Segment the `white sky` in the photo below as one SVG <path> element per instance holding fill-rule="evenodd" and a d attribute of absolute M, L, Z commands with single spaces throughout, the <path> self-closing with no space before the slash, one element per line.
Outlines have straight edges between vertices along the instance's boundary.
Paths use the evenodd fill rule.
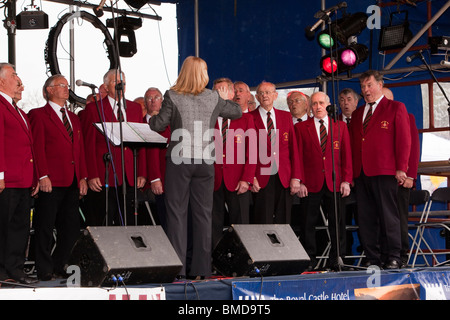
<path fill-rule="evenodd" d="M 138 52 L 131 58 L 120 57 L 121 68 L 125 72 L 127 85 L 126 97 L 131 100 L 143 95 L 148 87 L 157 87 L 164 93 L 176 79 L 178 72 L 178 57 L 176 11 L 176 4 L 163 4 L 159 6 L 151 6 L 163 20 L 143 19 L 142 27 L 135 31 Z M 44 49 L 50 30 L 68 10 L 68 6 L 47 1 L 35 2 L 44 12 L 48 14 L 49 22 L 49 29 L 33 30 L 16 30 L 16 69 L 25 86 L 22 100 L 19 104 L 25 111 L 45 104 L 42 95 L 42 86 L 47 77 L 44 55 Z M 104 74 L 109 68 L 109 62 L 103 45 L 104 37 L 102 32 L 83 19 L 79 19 L 75 24 L 75 80 L 79 79 L 100 86 Z M 69 23 L 65 23 L 60 36 L 60 43 L 57 50 L 58 61 L 61 72 L 70 80 L 69 55 L 65 51 L 69 52 Z M 8 62 L 8 43 L 7 30 L 2 26 L 0 33 L 0 62 Z M 88 88 L 76 87 L 74 93 L 85 98 L 92 91 Z M 30 4 L 31 0 L 17 1 L 17 14 Z M 106 19 L 112 18 L 112 14 L 105 11 L 100 20 L 106 25 Z M 155 14 L 150 7 L 146 5 L 139 11 L 148 14 Z M 119 9 L 126 9 L 130 10 L 123 0 L 118 2 Z M 91 8 L 79 8 L 83 11 L 94 14 Z M 0 20 L 5 19 L 3 10 L 0 14 Z M 109 28 L 110 35 L 114 35 L 113 29 Z M 90 1 L 92 5 L 100 2 Z M 106 5 L 110 6 L 111 2 L 107 1 Z"/>

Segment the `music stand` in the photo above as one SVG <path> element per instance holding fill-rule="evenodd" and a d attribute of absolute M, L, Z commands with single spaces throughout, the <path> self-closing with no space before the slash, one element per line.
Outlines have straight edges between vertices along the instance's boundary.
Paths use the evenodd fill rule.
<path fill-rule="evenodd" d="M 134 176 L 134 193 L 135 225 L 137 225 L 138 208 L 137 185 L 137 152 L 139 148 L 151 146 L 160 146 L 167 143 L 167 139 L 156 132 L 150 129 L 149 125 L 145 123 L 125 122 L 107 122 L 103 123 L 94 123 L 95 127 L 104 135 L 107 136 L 111 143 L 115 146 L 121 146 L 121 139 L 123 139 L 123 146 L 126 146 L 133 150 Z M 149 214 L 150 214 L 152 221 L 154 221 L 150 210 Z M 125 181 L 123 181 L 122 185 L 124 188 Z M 122 125 L 122 133 L 119 126 Z M 127 206 L 125 202 L 123 206 Z M 104 134 L 106 129 L 106 135 Z"/>

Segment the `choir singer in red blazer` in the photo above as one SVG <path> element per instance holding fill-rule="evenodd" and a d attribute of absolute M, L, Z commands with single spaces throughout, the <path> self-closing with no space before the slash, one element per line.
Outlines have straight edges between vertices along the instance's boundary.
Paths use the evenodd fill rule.
<path fill-rule="evenodd" d="M 144 188 L 144 192 L 148 192 L 149 188 L 155 197 L 157 217 L 158 217 L 158 223 L 162 226 L 164 230 L 167 230 L 165 200 L 165 189 L 164 184 L 165 180 L 167 147 L 170 140 L 171 131 L 168 125 L 163 132 L 157 132 L 162 136 L 168 139 L 168 144 L 156 146 L 148 146 L 145 148 L 146 152 L 146 160 L 143 164 L 146 168 L 147 177 L 147 182 Z M 146 110 L 146 114 L 143 119 L 144 123 L 149 123 L 151 117 L 158 114 L 161 108 L 163 100 L 163 96 L 160 90 L 154 87 L 149 87 L 144 95 L 144 105 Z M 146 222 L 145 218 L 140 221 Z"/>
<path fill-rule="evenodd" d="M 105 181 L 106 173 L 104 155 L 110 152 L 112 159 L 109 166 L 108 177 L 109 192 L 108 197 L 108 225 L 125 225 L 125 218 L 128 224 L 134 224 L 133 208 L 131 202 L 134 197 L 134 174 L 133 151 L 128 147 L 124 146 L 125 172 L 125 182 L 122 181 L 122 166 L 121 147 L 113 145 L 109 140 L 106 144 L 105 137 L 93 124 L 102 122 L 118 122 L 120 102 L 120 110 L 124 110 L 123 98 L 121 94 L 122 90 L 117 90 L 122 86 L 125 93 L 125 74 L 120 75 L 118 70 L 112 68 L 104 76 L 104 82 L 107 96 L 98 102 L 101 116 L 100 120 L 95 102 L 87 105 L 82 118 L 82 123 L 86 152 L 86 161 L 88 168 L 88 183 L 90 190 L 88 196 L 96 199 L 88 202 L 96 206 L 92 211 L 93 214 L 100 214 L 101 216 L 95 217 L 91 224 L 104 225 L 106 209 L 105 200 L 106 196 Z M 126 110 L 122 116 L 124 121 L 129 122 L 142 123 L 142 107 L 137 103 L 126 100 Z M 121 186 L 127 186 L 127 217 L 123 217 L 123 199 Z M 138 170 L 137 185 L 138 189 L 144 187 L 146 173 Z M 139 152 L 139 161 L 145 161 L 145 152 Z M 120 202 L 121 212 L 117 204 L 118 200 Z M 145 166 L 139 166 L 138 162 L 138 168 L 145 168 Z"/>
<path fill-rule="evenodd" d="M 395 269 L 400 267 L 400 260 L 401 238 L 399 212 L 397 206 L 397 195 L 398 185 L 403 185 L 407 177 L 408 165 L 411 146 L 411 137 L 408 113 L 403 103 L 387 99 L 382 93 L 383 83 L 382 75 L 378 71 L 370 70 L 360 75 L 361 92 L 365 100 L 366 104 L 358 108 L 353 112 L 350 127 L 350 132 L 352 143 L 353 171 L 355 184 L 361 242 L 367 256 L 368 263 L 389 269 Z"/>
<path fill-rule="evenodd" d="M 36 266 L 38 278 L 45 281 L 51 280 L 55 274 L 64 276 L 65 272 L 64 268 L 68 261 L 71 250 L 79 236 L 80 224 L 79 199 L 87 194 L 87 170 L 85 161 L 84 146 L 81 130 L 81 125 L 77 116 L 66 108 L 65 104 L 69 96 L 69 88 L 67 80 L 61 75 L 53 75 L 46 80 L 43 89 L 43 93 L 48 103 L 43 107 L 32 109 L 28 115 L 30 119 L 40 183 L 40 193 L 35 203 L 35 213 L 33 217 L 33 223 L 35 230 Z M 56 247 L 52 254 L 53 232 L 55 228 L 57 232 Z"/>
<path fill-rule="evenodd" d="M 23 270 L 25 259 L 25 251 L 28 243 L 30 227 L 31 195 L 35 195 L 39 191 L 33 149 L 33 140 L 27 115 L 14 104 L 20 100 L 24 88 L 21 80 L 16 73 L 13 65 L 6 63 L 0 63 L 0 280 L 12 279 L 21 283 L 30 284 L 37 280 L 26 275 Z"/>
<path fill-rule="evenodd" d="M 250 113 L 254 117 L 254 121 L 258 142 L 258 154 L 255 178 L 252 187 L 252 192 L 255 192 L 254 201 L 254 206 L 255 222 L 264 224 L 281 223 L 290 223 L 293 195 L 299 191 L 303 173 L 300 165 L 298 151 L 292 118 L 290 112 L 279 110 L 274 108 L 273 104 L 278 95 L 274 84 L 267 82 L 262 82 L 257 88 L 257 99 L 261 105 L 258 108 Z M 267 126 L 269 116 L 268 112 L 273 123 L 273 127 L 276 133 L 274 138 L 271 140 Z"/>
<path fill-rule="evenodd" d="M 315 228 L 319 223 L 321 204 L 328 221 L 329 231 L 331 240 L 330 263 L 332 268 L 339 270 L 338 252 L 339 257 L 343 257 L 345 248 L 345 220 L 342 199 L 350 194 L 350 184 L 353 178 L 352 169 L 351 146 L 347 126 L 343 121 L 331 121 L 326 109 L 330 102 L 329 96 L 322 92 L 316 92 L 311 97 L 313 116 L 306 121 L 295 124 L 295 129 L 300 160 L 304 168 L 304 179 L 300 187 L 299 197 L 305 198 L 306 206 L 305 241 L 304 246 L 310 258 L 310 269 L 314 269 L 317 263 L 316 240 Z M 337 208 L 334 203 L 334 190 L 336 192 Z M 335 185 L 333 188 L 333 170 L 335 174 Z M 337 235 L 336 231 L 336 225 L 340 227 Z M 339 241 L 336 240 L 339 235 Z M 337 249 L 339 244 L 339 253 Z M 337 218 L 335 210 L 337 210 Z"/>
<path fill-rule="evenodd" d="M 234 120 L 226 119 L 219 117 L 215 128 L 215 152 L 216 160 L 214 165 L 215 173 L 213 202 L 212 239 L 213 249 L 223 235 L 224 222 L 227 221 L 227 225 L 236 224 L 248 224 L 251 198 L 250 186 L 255 176 L 256 161 L 250 161 L 250 154 L 256 159 L 257 147 L 253 118 L 248 112 L 248 110 L 241 105 L 242 117 Z M 226 87 L 228 91 L 228 99 L 233 100 L 235 94 L 233 82 L 227 78 L 220 78 L 214 81 L 214 90 L 222 87 Z M 253 141 L 248 137 L 249 133 L 255 137 Z M 228 213 L 228 219 L 226 219 L 226 213 Z"/>

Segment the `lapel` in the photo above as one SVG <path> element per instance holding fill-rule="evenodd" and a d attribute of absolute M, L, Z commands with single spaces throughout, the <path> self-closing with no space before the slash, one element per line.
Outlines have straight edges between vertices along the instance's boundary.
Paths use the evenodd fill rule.
<path fill-rule="evenodd" d="M 367 132 L 373 128 L 373 127 L 377 128 L 377 123 L 380 123 L 382 115 L 384 114 L 387 107 L 388 103 L 387 99 L 384 96 L 380 101 L 372 115 L 372 116 L 367 126 L 366 131 Z M 362 125 L 361 127 L 362 131 L 360 132 L 364 133 Z"/>
<path fill-rule="evenodd" d="M 308 126 L 308 131 L 311 141 L 313 141 L 313 144 L 319 153 L 322 154 L 322 150 L 320 144 L 318 135 L 316 130 L 314 117 L 310 117 L 306 122 L 307 128 Z M 328 144 L 328 140 L 327 138 L 327 142 Z"/>
<path fill-rule="evenodd" d="M 262 107 L 258 106 L 258 108 L 251 112 L 255 112 L 254 122 L 257 129 L 264 129 L 266 132 L 265 126 L 261 117 L 259 109 Z"/>
<path fill-rule="evenodd" d="M 51 122 L 53 122 L 58 130 L 67 140 L 71 142 L 71 140 L 65 127 L 58 115 L 56 113 L 54 109 L 47 103 L 44 108 L 45 111 Z M 68 113 L 67 116 L 69 116 Z"/>
<path fill-rule="evenodd" d="M 15 119 L 19 122 L 21 127 L 27 134 L 31 139 L 31 134 L 29 128 L 30 125 L 27 120 L 27 115 L 19 108 L 19 114 L 16 110 L 4 97 L 0 95 L 1 102 L 3 103 L 6 108 L 8 112 L 10 112 Z M 24 119 L 27 121 L 27 123 L 24 122 Z M 22 117 L 24 118 L 23 120 Z"/>
<path fill-rule="evenodd" d="M 100 108 L 103 108 L 102 117 L 104 118 L 103 121 L 106 122 L 117 122 L 117 118 L 115 114 L 113 114 L 113 110 L 111 105 L 109 102 L 108 96 L 107 96 L 102 100 L 101 101 Z"/>

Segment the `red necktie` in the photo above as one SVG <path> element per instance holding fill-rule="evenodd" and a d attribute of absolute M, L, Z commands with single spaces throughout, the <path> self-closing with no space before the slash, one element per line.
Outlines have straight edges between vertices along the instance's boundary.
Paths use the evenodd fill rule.
<path fill-rule="evenodd" d="M 221 129 L 223 141 L 223 147 L 225 147 L 226 143 L 226 139 L 228 127 L 228 119 L 223 118 L 222 123 L 222 129 Z"/>
<path fill-rule="evenodd" d="M 370 105 L 370 106 L 363 123 L 363 131 L 365 132 L 372 115 L 372 107 L 375 103 L 373 102 L 368 104 Z"/>
<path fill-rule="evenodd" d="M 325 153 L 327 140 L 327 132 L 325 127 L 323 123 L 325 122 L 323 120 L 319 120 L 320 124 L 320 140 L 322 152 Z"/>
<path fill-rule="evenodd" d="M 272 114 L 269 112 L 267 112 L 267 127 L 268 135 L 270 139 L 272 145 L 274 145 L 275 139 L 275 131 L 273 121 L 270 115 Z"/>
<path fill-rule="evenodd" d="M 73 131 L 67 117 L 65 108 L 61 108 L 60 110 L 62 114 L 62 117 L 63 123 L 68 133 L 70 138 L 73 140 Z"/>

